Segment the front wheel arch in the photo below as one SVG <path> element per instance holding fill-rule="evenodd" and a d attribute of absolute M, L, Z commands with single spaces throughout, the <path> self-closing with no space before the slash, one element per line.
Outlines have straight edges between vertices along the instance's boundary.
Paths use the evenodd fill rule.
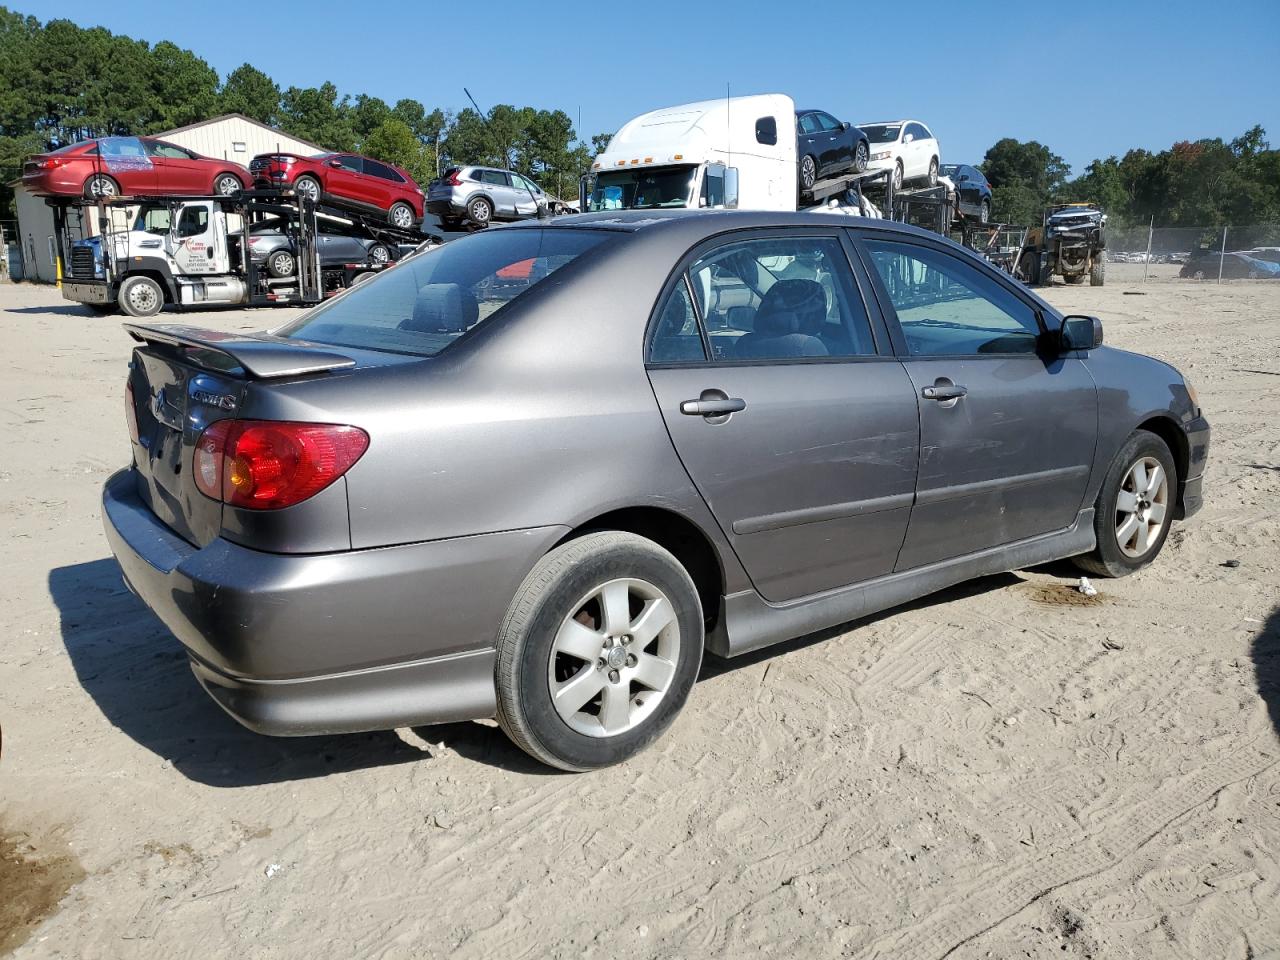
<path fill-rule="evenodd" d="M 1178 478 L 1174 519 L 1181 520 L 1184 516 L 1184 496 L 1190 457 L 1189 443 L 1186 434 L 1169 414 L 1158 414 L 1143 420 L 1135 429 L 1153 433 L 1163 441 L 1172 453 L 1177 470 Z"/>

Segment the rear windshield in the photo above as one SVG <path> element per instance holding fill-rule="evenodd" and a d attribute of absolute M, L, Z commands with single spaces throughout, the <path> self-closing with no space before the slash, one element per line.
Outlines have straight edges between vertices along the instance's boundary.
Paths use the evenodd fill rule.
<path fill-rule="evenodd" d="M 377 350 L 425 357 L 435 355 L 554 272 L 610 238 L 609 232 L 566 229 L 496 229 L 451 242 L 439 248 L 408 258 L 276 332 L 280 335 L 342 347 Z"/>

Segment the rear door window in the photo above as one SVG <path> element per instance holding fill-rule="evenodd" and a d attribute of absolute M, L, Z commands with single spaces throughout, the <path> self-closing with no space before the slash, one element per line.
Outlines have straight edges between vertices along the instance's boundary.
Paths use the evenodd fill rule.
<path fill-rule="evenodd" d="M 404 182 L 403 178 L 393 169 L 385 164 L 371 159 L 365 159 L 364 163 L 365 173 L 372 175 L 379 178 L 393 182 L 402 183 Z"/>
<path fill-rule="evenodd" d="M 400 262 L 278 331 L 282 335 L 342 347 L 377 350 L 425 357 L 435 355 L 557 271 L 586 253 L 617 238 L 608 231 L 555 228 L 496 230 L 470 236 Z"/>
<path fill-rule="evenodd" d="M 493 170 L 484 170 L 480 172 L 480 179 L 483 183 L 495 186 L 509 186 L 509 179 L 507 173 Z"/>

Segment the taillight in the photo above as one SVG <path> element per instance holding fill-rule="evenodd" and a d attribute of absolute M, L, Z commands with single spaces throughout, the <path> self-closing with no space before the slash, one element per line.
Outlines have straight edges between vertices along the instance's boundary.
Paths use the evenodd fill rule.
<path fill-rule="evenodd" d="M 340 477 L 365 453 L 370 439 L 364 431 L 354 426 L 277 421 L 222 420 L 206 428 L 197 442 L 193 458 L 193 473 L 197 488 L 207 496 L 233 506 L 254 509 L 275 509 L 290 506 L 314 496 Z"/>
<path fill-rule="evenodd" d="M 126 379 L 125 402 L 125 414 L 129 435 L 132 442 L 139 442 L 139 432 L 137 420 L 134 395 L 131 380 Z"/>
<path fill-rule="evenodd" d="M 454 170 L 445 181 L 449 186 L 461 186 L 463 182 L 460 176 L 461 170 Z"/>

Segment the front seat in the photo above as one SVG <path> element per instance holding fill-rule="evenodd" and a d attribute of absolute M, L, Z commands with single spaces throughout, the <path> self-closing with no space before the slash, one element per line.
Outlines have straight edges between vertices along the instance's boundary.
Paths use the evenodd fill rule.
<path fill-rule="evenodd" d="M 425 285 L 419 289 L 412 316 L 399 324 L 400 329 L 430 333 L 462 333 L 478 321 L 478 302 L 473 294 L 458 284 L 439 283 Z"/>
<path fill-rule="evenodd" d="M 787 279 L 776 282 L 767 292 L 755 314 L 753 332 L 739 338 L 735 348 L 735 358 L 756 359 L 828 356 L 829 352 L 818 335 L 826 315 L 826 296 L 822 285 L 816 281 L 803 279 Z"/>

